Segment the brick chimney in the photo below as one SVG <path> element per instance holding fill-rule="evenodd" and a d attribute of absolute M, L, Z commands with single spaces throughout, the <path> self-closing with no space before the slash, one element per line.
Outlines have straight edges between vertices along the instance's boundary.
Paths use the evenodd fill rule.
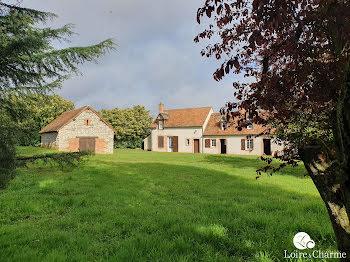
<path fill-rule="evenodd" d="M 159 113 L 162 113 L 164 109 L 164 104 L 160 103 L 159 106 Z"/>

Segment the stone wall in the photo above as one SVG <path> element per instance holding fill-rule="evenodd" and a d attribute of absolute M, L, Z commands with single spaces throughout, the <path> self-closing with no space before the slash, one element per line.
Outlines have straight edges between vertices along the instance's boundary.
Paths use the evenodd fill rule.
<path fill-rule="evenodd" d="M 152 150 L 152 146 L 151 135 L 147 136 L 143 141 L 144 145 L 144 148 L 142 148 L 146 151 L 150 151 Z"/>
<path fill-rule="evenodd" d="M 59 151 L 70 151 L 69 146 L 69 140 L 73 138 L 82 137 L 94 137 L 98 138 L 96 141 L 96 153 L 113 153 L 114 135 L 113 130 L 102 121 L 95 113 L 90 110 L 85 110 L 69 123 L 61 129 L 59 130 L 57 138 L 57 143 Z M 86 120 L 90 120 L 88 121 L 88 125 L 86 125 Z M 72 141 L 71 146 L 72 148 Z M 104 140 L 104 142 L 101 141 Z"/>
<path fill-rule="evenodd" d="M 43 147 L 56 148 L 57 146 L 57 132 L 51 132 L 49 133 L 45 133 L 41 134 L 41 146 Z"/>

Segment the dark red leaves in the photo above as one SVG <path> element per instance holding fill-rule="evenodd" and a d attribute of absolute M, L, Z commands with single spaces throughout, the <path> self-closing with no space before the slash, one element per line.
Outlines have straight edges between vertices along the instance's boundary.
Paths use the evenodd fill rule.
<path fill-rule="evenodd" d="M 240 67 L 240 63 L 239 65 L 238 59 L 236 56 L 233 62 L 233 64 L 238 70 Z"/>
<path fill-rule="evenodd" d="M 225 5 L 226 12 L 227 14 L 231 13 L 231 9 L 229 4 L 225 3 L 224 5 Z"/>
<path fill-rule="evenodd" d="M 211 18 L 211 11 L 212 10 L 208 9 L 206 11 L 207 16 L 210 18 Z"/>
<path fill-rule="evenodd" d="M 224 6 L 220 5 L 217 7 L 217 15 L 220 15 L 222 11 L 223 7 Z"/>
<path fill-rule="evenodd" d="M 202 39 L 211 39 L 215 41 L 201 51 L 202 56 L 214 57 L 218 59 L 229 58 L 222 63 L 213 75 L 215 80 L 220 81 L 226 75 L 230 73 L 239 74 L 252 78 L 250 85 L 238 82 L 238 78 L 233 78 L 234 97 L 240 100 L 237 106 L 243 109 L 263 109 L 270 113 L 269 120 L 273 119 L 281 125 L 287 125 L 304 122 L 305 128 L 296 131 L 288 136 L 288 141 L 295 139 L 296 143 L 306 143 L 304 130 L 309 127 L 316 132 L 320 141 L 328 141 L 332 137 L 332 113 L 339 98 L 340 89 L 343 85 L 344 73 L 349 60 L 349 53 L 343 52 L 350 44 L 350 2 L 326 0 L 321 1 L 299 0 L 294 1 L 286 0 L 273 1 L 267 0 L 237 0 L 233 1 L 225 0 L 206 0 L 204 6 L 197 11 L 197 23 L 203 15 L 210 18 L 209 29 L 203 31 L 193 40 L 197 43 Z M 295 156 L 291 153 L 283 152 L 287 156 L 280 160 L 287 165 L 296 165 L 291 159 Z M 285 167 L 266 162 L 270 169 L 263 169 L 268 172 L 279 170 Z M 229 104 L 224 108 L 229 111 L 236 110 L 236 106 L 232 108 Z M 254 121 L 264 121 L 253 113 Z M 334 142 L 326 145 L 334 149 Z"/>

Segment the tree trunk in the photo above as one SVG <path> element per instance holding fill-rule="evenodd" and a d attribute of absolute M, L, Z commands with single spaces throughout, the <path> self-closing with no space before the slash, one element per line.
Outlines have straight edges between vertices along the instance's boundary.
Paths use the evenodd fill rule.
<path fill-rule="evenodd" d="M 338 247 L 339 252 L 347 254 L 345 259 L 341 261 L 350 261 L 350 226 L 349 222 L 350 208 L 350 184 L 348 179 L 350 170 L 346 170 L 335 167 L 326 162 L 326 160 L 322 155 L 320 147 L 315 146 L 313 147 L 308 147 L 300 150 L 300 155 L 304 163 L 306 168 L 326 206 L 332 224 Z"/>

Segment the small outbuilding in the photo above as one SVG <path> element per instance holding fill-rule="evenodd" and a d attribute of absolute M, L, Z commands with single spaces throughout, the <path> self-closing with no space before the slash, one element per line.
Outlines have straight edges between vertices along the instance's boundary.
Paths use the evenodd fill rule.
<path fill-rule="evenodd" d="M 99 115 L 94 109 L 89 106 L 85 106 L 74 110 L 66 112 L 62 114 L 39 132 L 41 135 L 41 146 L 44 147 L 56 148 L 60 151 L 66 151 L 75 152 L 87 150 L 91 150 L 98 154 L 106 153 L 109 154 L 113 153 L 115 131 L 112 126 Z"/>

